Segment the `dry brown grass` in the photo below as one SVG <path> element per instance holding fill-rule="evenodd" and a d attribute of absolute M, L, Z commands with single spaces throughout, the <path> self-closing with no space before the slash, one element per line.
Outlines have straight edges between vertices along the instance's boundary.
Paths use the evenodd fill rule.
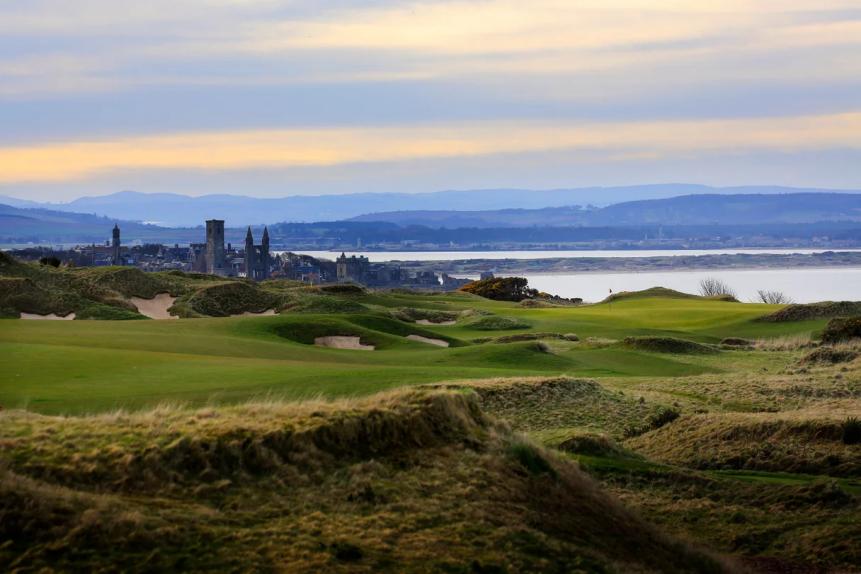
<path fill-rule="evenodd" d="M 500 571 L 716 572 L 729 570 L 701 552 L 659 533 L 613 500 L 572 463 L 533 444 L 484 415 L 475 393 L 414 389 L 356 400 L 292 402 L 263 401 L 239 406 L 189 410 L 171 405 L 140 413 L 119 412 L 85 417 L 49 417 L 20 412 L 2 412 L 0 448 L 7 465 L 0 473 L 0 568 L 87 570 L 349 572 Z"/>
<path fill-rule="evenodd" d="M 659 429 L 627 441 L 626 446 L 657 461 L 698 469 L 757 470 L 851 477 L 861 475 L 861 450 L 856 445 L 844 445 L 842 423 L 847 417 L 861 415 L 859 405 L 846 402 L 840 410 L 834 403 L 827 408 L 819 407 L 776 414 L 768 413 L 733 413 L 692 415 L 684 417 Z"/>
<path fill-rule="evenodd" d="M 811 341 L 808 335 L 800 334 L 796 335 L 788 335 L 765 339 L 758 339 L 754 341 L 754 349 L 764 351 L 793 351 L 801 349 L 807 349 L 815 347 L 815 343 Z"/>

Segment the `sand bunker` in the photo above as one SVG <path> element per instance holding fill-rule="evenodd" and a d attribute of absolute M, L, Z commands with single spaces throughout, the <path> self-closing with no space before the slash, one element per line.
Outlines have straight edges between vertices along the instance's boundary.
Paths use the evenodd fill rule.
<path fill-rule="evenodd" d="M 37 314 L 20 312 L 20 319 L 31 320 L 74 320 L 76 317 L 76 313 L 72 312 L 65 316 L 61 316 L 53 313 L 45 315 L 41 315 Z"/>
<path fill-rule="evenodd" d="M 244 312 L 240 314 L 232 315 L 230 316 L 241 316 L 245 317 L 246 316 L 272 316 L 276 315 L 275 309 L 270 309 L 260 312 Z"/>
<path fill-rule="evenodd" d="M 326 337 L 317 337 L 314 341 L 314 345 L 319 346 L 340 349 L 346 349 L 372 351 L 375 350 L 375 346 L 371 345 L 363 345 L 360 341 L 360 337 L 348 336 L 328 336 Z"/>
<path fill-rule="evenodd" d="M 457 321 L 448 321 L 434 322 L 426 319 L 416 320 L 416 324 L 422 325 L 441 326 L 446 326 L 455 325 Z"/>
<path fill-rule="evenodd" d="M 137 308 L 139 313 L 152 319 L 161 320 L 178 319 L 178 317 L 171 315 L 168 310 L 174 303 L 176 298 L 167 293 L 161 293 L 150 299 L 146 299 L 135 297 L 131 297 L 130 302 Z"/>
<path fill-rule="evenodd" d="M 430 338 L 418 335 L 412 334 L 414 335 L 408 335 L 406 338 L 410 340 L 424 343 L 442 347 L 449 347 L 449 343 L 445 340 Z"/>

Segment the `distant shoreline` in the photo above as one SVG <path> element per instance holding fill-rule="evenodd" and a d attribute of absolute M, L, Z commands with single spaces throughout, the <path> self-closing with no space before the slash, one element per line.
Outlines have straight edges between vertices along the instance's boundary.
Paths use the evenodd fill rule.
<path fill-rule="evenodd" d="M 648 257 L 598 257 L 519 259 L 476 259 L 417 261 L 400 261 L 401 268 L 412 270 L 431 270 L 452 275 L 472 275 L 487 271 L 502 274 L 559 275 L 563 274 L 634 273 L 747 270 L 769 270 L 861 268 L 861 252 L 826 252 L 811 254 L 769 254 L 675 255 Z"/>

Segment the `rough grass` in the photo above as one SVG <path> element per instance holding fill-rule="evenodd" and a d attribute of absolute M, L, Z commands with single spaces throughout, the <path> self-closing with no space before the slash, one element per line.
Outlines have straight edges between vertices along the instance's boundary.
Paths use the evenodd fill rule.
<path fill-rule="evenodd" d="M 812 341 L 808 335 L 800 334 L 794 335 L 787 335 L 769 338 L 758 339 L 754 341 L 753 345 L 756 350 L 767 351 L 790 351 L 813 348 L 817 345 Z"/>
<path fill-rule="evenodd" d="M 151 412 L 75 418 L 44 417 L 25 413 L 3 413 L 2 446 L 10 464 L 0 471 L 0 565 L 4 569 L 201 571 L 239 570 L 411 572 L 452 571 L 722 572 L 730 569 L 704 553 L 658 532 L 604 493 L 576 465 L 517 436 L 484 415 L 474 395 L 448 392 L 409 392 L 349 402 L 300 404 L 260 403 L 229 408 L 194 410 L 163 408 Z"/>
<path fill-rule="evenodd" d="M 531 326 L 528 322 L 517 318 L 491 315 L 492 316 L 480 316 L 474 319 L 469 320 L 463 324 L 470 329 L 482 331 L 507 330 L 525 329 Z"/>
<path fill-rule="evenodd" d="M 861 302 L 844 301 L 838 302 L 827 301 L 807 304 L 794 304 L 788 305 L 775 312 L 760 318 L 759 321 L 766 322 L 784 322 L 803 321 L 815 319 L 825 319 L 855 315 L 861 315 Z"/>
<path fill-rule="evenodd" d="M 686 416 L 671 424 L 626 442 L 626 446 L 657 461 L 685 466 L 691 468 L 772 471 L 837 476 L 861 476 L 861 449 L 843 443 L 842 418 L 825 413 L 803 415 L 797 412 L 778 416 L 760 413 Z"/>
<path fill-rule="evenodd" d="M 402 321 L 409 322 L 415 322 L 419 320 L 426 320 L 435 323 L 454 321 L 458 319 L 459 313 L 451 311 L 445 311 L 434 309 L 430 309 L 411 307 L 403 307 L 390 311 L 393 317 Z"/>
<path fill-rule="evenodd" d="M 623 345 L 633 349 L 662 353 L 695 354 L 713 354 L 719 351 L 711 346 L 682 339 L 671 337 L 662 337 L 642 336 L 640 337 L 626 337 L 623 341 Z"/>
<path fill-rule="evenodd" d="M 816 349 L 805 355 L 800 361 L 801 364 L 833 364 L 850 362 L 856 359 L 859 355 L 859 351 L 848 348 L 837 348 L 828 346 L 824 346 Z"/>
<path fill-rule="evenodd" d="M 251 283 L 234 281 L 206 286 L 178 299 L 172 309 L 182 316 L 205 316 L 222 317 L 249 312 L 256 313 L 281 306 L 281 300 L 276 296 Z"/>
<path fill-rule="evenodd" d="M 837 318 L 831 319 L 828 323 L 822 334 L 822 339 L 823 343 L 838 343 L 855 339 L 861 339 L 861 316 L 855 316 L 857 317 Z"/>
<path fill-rule="evenodd" d="M 642 401 L 635 397 L 609 391 L 595 381 L 562 377 L 552 378 L 518 378 L 440 383 L 430 387 L 449 389 L 470 389 L 478 394 L 483 410 L 510 423 L 515 430 L 530 433 L 548 444 L 556 445 L 581 431 L 602 432 L 617 438 L 622 437 L 626 428 L 633 424 L 643 424 L 660 406 Z"/>
<path fill-rule="evenodd" d="M 575 342 L 580 341 L 576 334 L 567 334 L 542 332 L 540 333 L 523 333 L 503 336 L 492 338 L 494 337 L 481 338 L 473 341 L 475 342 L 503 344 L 527 341 L 535 341 L 545 339 L 551 339 Z"/>

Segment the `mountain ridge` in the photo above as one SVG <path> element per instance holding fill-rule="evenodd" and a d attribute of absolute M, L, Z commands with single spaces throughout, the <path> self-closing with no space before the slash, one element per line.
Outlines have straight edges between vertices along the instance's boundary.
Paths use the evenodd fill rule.
<path fill-rule="evenodd" d="M 539 209 L 513 209 L 468 211 L 444 210 L 400 211 L 365 214 L 349 220 L 366 222 L 377 221 L 397 224 L 402 226 L 417 225 L 439 228 L 566 226 L 710 225 L 769 224 L 839 222 L 861 221 L 861 193 L 816 193 L 756 194 L 735 194 L 731 195 L 709 194 L 687 195 L 663 199 L 641 200 L 620 203 L 601 208 L 585 208 L 581 206 L 548 207 Z"/>
<path fill-rule="evenodd" d="M 169 227 L 197 226 L 207 218 L 223 218 L 229 213 L 234 225 L 257 225 L 288 221 L 306 222 L 344 220 L 372 213 L 396 211 L 437 210 L 443 206 L 456 211 L 477 211 L 507 209 L 535 209 L 576 205 L 609 205 L 629 201 L 659 199 L 688 195 L 715 194 L 719 195 L 801 193 L 857 193 L 861 190 L 843 190 L 770 186 L 711 187 L 698 184 L 670 183 L 632 186 L 568 188 L 537 190 L 509 188 L 474 190 L 447 190 L 412 194 L 404 193 L 366 193 L 323 195 L 296 195 L 277 198 L 257 198 L 239 195 L 221 194 L 204 195 L 195 197 L 172 193 L 145 193 L 134 191 L 124 191 L 102 196 L 89 196 L 63 203 L 45 203 L 0 195 L 0 203 L 22 208 L 39 208 L 59 211 L 94 214 L 122 220 L 147 222 Z"/>

